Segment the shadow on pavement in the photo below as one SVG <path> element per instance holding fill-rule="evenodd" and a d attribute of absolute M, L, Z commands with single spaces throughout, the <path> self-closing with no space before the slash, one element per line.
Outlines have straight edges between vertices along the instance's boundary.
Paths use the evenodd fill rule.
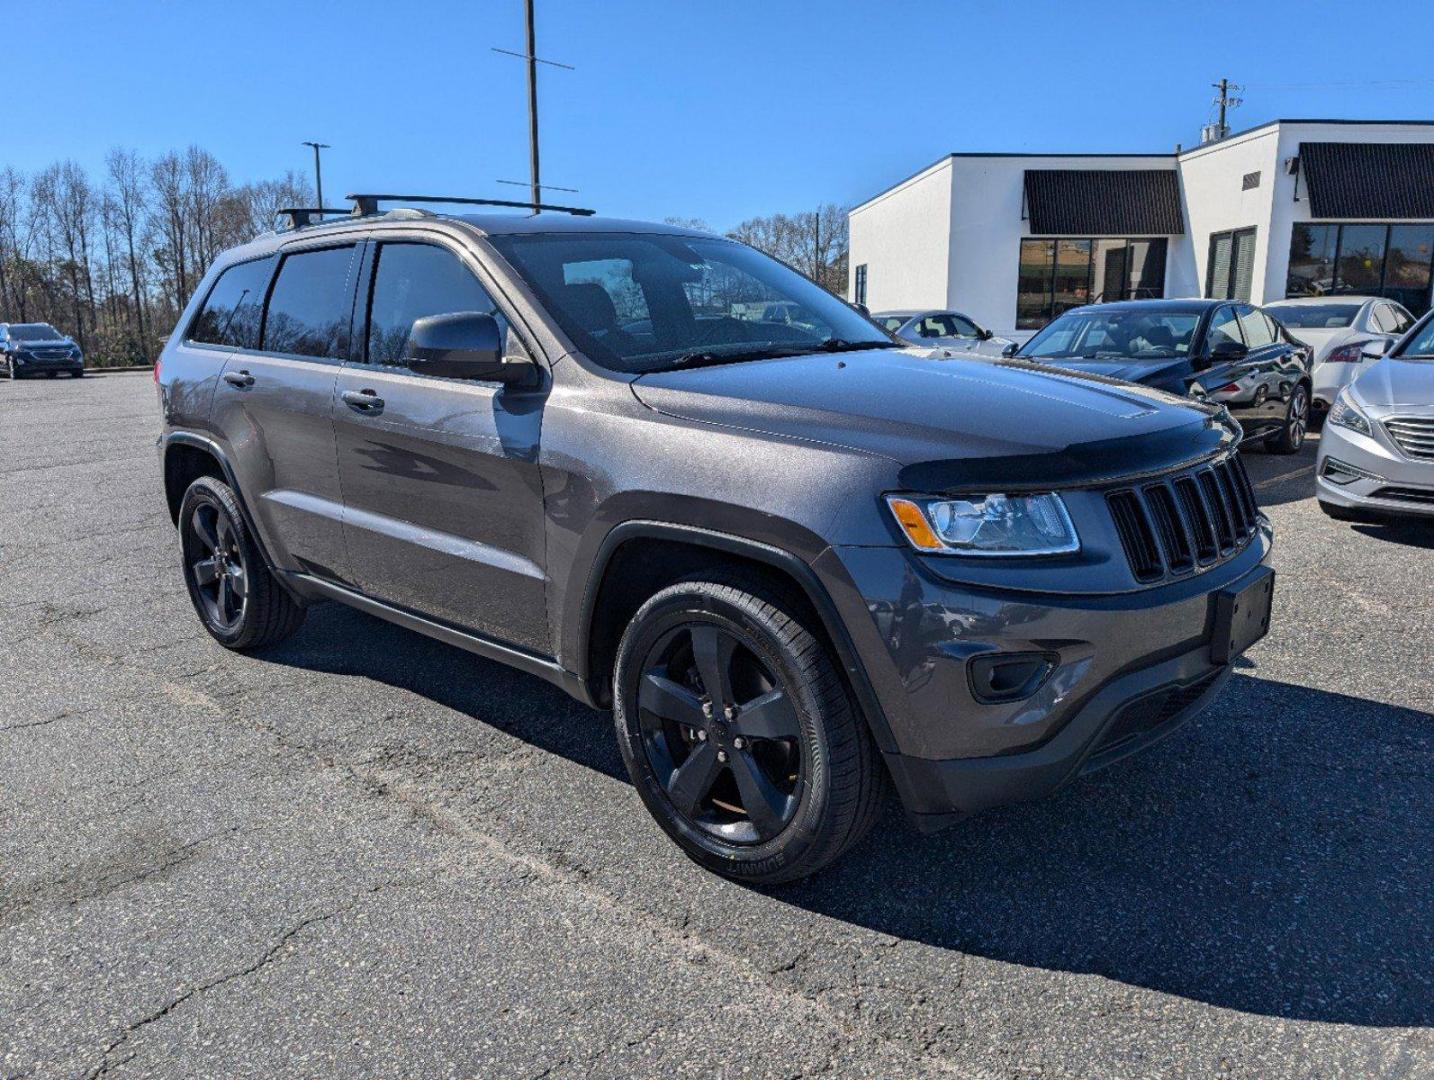
<path fill-rule="evenodd" d="M 1072 785 L 1045 801 L 997 810 L 930 837 L 903 826 L 896 805 L 863 845 L 815 879 L 771 892 L 775 901 L 908 940 L 1025 966 L 1085 973 L 1250 1013 L 1362 1025 L 1434 1024 L 1434 872 L 1434 789 L 1428 771 L 1434 716 L 1239 673 L 1212 709 L 1158 748 Z M 369 677 L 418 694 L 611 777 L 626 777 L 606 719 L 541 681 L 336 605 L 324 605 L 291 643 L 264 655 L 271 662 Z"/>
<path fill-rule="evenodd" d="M 1270 507 L 1313 497 L 1315 492 L 1314 469 L 1318 447 L 1318 437 L 1310 436 L 1300 451 L 1292 455 L 1276 455 L 1260 449 L 1249 449 L 1242 451 L 1242 458 L 1255 489 L 1258 503 L 1263 507 Z"/>
<path fill-rule="evenodd" d="M 1363 524 L 1351 526 L 1354 531 L 1377 540 L 1418 548 L 1434 549 L 1434 519 L 1423 521 L 1410 519 L 1378 524 Z"/>

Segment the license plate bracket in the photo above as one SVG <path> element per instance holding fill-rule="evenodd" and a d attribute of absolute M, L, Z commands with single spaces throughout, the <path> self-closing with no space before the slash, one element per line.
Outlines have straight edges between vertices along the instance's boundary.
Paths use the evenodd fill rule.
<path fill-rule="evenodd" d="M 1212 663 L 1227 664 L 1265 636 L 1268 631 L 1271 617 L 1275 573 L 1272 568 L 1261 566 L 1237 588 L 1224 590 L 1214 596 L 1214 622 L 1210 650 Z"/>

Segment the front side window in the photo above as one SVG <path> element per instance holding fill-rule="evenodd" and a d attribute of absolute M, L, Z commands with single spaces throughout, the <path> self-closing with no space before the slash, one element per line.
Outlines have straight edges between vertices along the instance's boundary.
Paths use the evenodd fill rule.
<path fill-rule="evenodd" d="M 258 346 L 264 299 L 276 259 L 271 257 L 238 264 L 224 270 L 214 285 L 189 330 L 188 339 L 193 342 L 254 350 Z"/>
<path fill-rule="evenodd" d="M 371 364 L 402 365 L 410 355 L 409 341 L 414 321 L 428 316 L 463 312 L 498 313 L 491 297 L 457 255 L 447 249 L 429 244 L 401 242 L 378 245 L 367 325 L 366 359 Z"/>
<path fill-rule="evenodd" d="M 1148 311 L 1113 311 L 1093 309 L 1066 313 L 1047 326 L 1020 350 L 1020 356 L 1030 358 L 1130 361 L 1146 360 L 1157 362 L 1187 355 L 1199 320 L 1197 313 Z"/>
<path fill-rule="evenodd" d="M 1246 306 L 1239 309 L 1238 320 L 1247 346 L 1252 350 L 1273 344 L 1275 339 L 1266 320 L 1261 312 L 1251 307 Z"/>
<path fill-rule="evenodd" d="M 489 241 L 533 289 L 554 321 L 591 360 L 616 371 L 639 373 L 808 352 L 817 349 L 897 347 L 894 342 L 845 303 L 800 274 L 746 245 L 714 238 L 625 233 L 497 234 Z M 772 305 L 780 305 L 785 316 L 779 321 L 764 317 Z"/>
<path fill-rule="evenodd" d="M 1210 351 L 1222 344 L 1233 343 L 1243 345 L 1244 341 L 1241 334 L 1240 325 L 1234 309 L 1229 306 L 1222 306 L 1212 316 L 1206 336 L 1206 350 Z"/>
<path fill-rule="evenodd" d="M 340 359 L 347 353 L 351 300 L 350 266 L 354 248 L 349 246 L 294 252 L 283 257 L 265 313 L 261 346 L 264 351 L 319 358 Z"/>

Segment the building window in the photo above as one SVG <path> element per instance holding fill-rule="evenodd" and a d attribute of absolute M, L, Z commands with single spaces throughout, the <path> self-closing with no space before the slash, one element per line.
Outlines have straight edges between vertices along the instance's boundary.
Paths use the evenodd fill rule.
<path fill-rule="evenodd" d="M 1256 230 L 1249 228 L 1211 234 L 1207 278 L 1206 297 L 1219 299 L 1235 299 L 1248 302 L 1251 297 Z"/>
<path fill-rule="evenodd" d="M 1341 225 L 1321 223 L 1299 223 L 1293 226 L 1286 293 L 1287 297 L 1347 294 L 1377 295 L 1396 300 L 1418 317 L 1430 309 L 1431 270 L 1434 266 L 1434 224 L 1373 224 Z"/>
<path fill-rule="evenodd" d="M 1021 240 L 1018 279 L 1016 329 L 1039 329 L 1068 309 L 1089 303 L 1142 298 L 1156 298 L 1164 296 L 1167 239 L 1043 239 Z"/>
<path fill-rule="evenodd" d="M 868 271 L 867 264 L 860 264 L 855 267 L 854 274 L 854 303 L 865 305 L 867 301 L 867 277 Z"/>

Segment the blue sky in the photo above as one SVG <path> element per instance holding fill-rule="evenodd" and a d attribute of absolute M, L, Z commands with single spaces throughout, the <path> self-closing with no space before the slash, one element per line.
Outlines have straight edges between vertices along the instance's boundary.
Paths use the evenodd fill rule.
<path fill-rule="evenodd" d="M 1006 2 L 687 2 L 679 0 L 538 0 L 538 52 L 578 70 L 543 69 L 540 76 L 544 178 L 579 195 L 549 194 L 627 217 L 694 216 L 721 229 L 751 215 L 860 200 L 951 150 L 1160 152 L 1196 141 L 1221 74 L 1244 84 L 1245 104 L 1232 115 L 1238 129 L 1279 117 L 1434 118 L 1434 5 L 1428 4 Z M 122 144 L 150 154 L 195 142 L 213 151 L 239 181 L 312 167 L 304 138 L 333 143 L 325 158 L 325 192 L 368 189 L 523 197 L 523 190 L 494 182 L 528 177 L 523 63 L 490 48 L 523 49 L 522 0 L 289 2 L 257 0 L 80 3 L 69 0 L 0 0 L 6 55 L 0 103 L 0 162 L 28 171 L 67 156 L 97 170 L 108 147 Z"/>

